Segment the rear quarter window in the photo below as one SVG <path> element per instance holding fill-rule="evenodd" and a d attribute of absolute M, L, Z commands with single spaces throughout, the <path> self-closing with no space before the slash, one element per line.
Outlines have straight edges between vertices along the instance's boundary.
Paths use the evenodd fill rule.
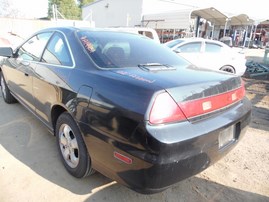
<path fill-rule="evenodd" d="M 223 47 L 221 45 L 212 43 L 207 43 L 206 41 L 205 52 L 210 53 L 218 53 L 222 52 Z"/>

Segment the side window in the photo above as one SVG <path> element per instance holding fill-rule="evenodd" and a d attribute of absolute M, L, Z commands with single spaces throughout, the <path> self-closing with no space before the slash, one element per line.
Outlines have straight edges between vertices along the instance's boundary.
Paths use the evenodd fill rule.
<path fill-rule="evenodd" d="M 44 33 L 38 34 L 34 36 L 25 43 L 19 49 L 17 55 L 18 53 L 18 58 L 22 58 L 24 60 L 36 61 L 40 61 L 41 55 L 49 39 L 52 34 L 51 32 L 47 32 L 49 33 Z"/>
<path fill-rule="evenodd" d="M 206 43 L 205 52 L 208 53 L 218 53 L 222 51 L 222 46 L 217 44 L 211 43 Z"/>
<path fill-rule="evenodd" d="M 177 50 L 183 53 L 191 53 L 196 52 L 194 53 L 200 52 L 201 48 L 201 42 L 192 42 L 194 43 L 189 43 L 181 46 L 176 49 Z"/>
<path fill-rule="evenodd" d="M 60 33 L 55 33 L 50 41 L 47 46 L 45 50 L 42 58 L 42 62 L 44 62 L 57 65 L 71 66 L 73 65 L 70 53 L 66 43 L 63 37 Z"/>

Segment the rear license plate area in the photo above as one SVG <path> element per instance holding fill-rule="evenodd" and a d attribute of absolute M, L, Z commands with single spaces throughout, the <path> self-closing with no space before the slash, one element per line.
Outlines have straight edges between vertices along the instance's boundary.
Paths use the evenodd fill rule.
<path fill-rule="evenodd" d="M 229 127 L 224 129 L 225 130 L 220 131 L 218 139 L 219 145 L 219 149 L 220 149 L 230 144 L 235 141 L 235 127 L 234 125 Z"/>

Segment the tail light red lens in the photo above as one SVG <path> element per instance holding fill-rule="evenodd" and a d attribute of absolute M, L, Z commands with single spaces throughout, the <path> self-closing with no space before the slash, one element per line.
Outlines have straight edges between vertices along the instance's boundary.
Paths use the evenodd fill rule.
<path fill-rule="evenodd" d="M 243 85 L 240 88 L 220 94 L 208 97 L 195 100 L 191 100 L 189 101 L 178 103 L 178 104 L 186 116 L 187 118 L 191 118 L 195 117 L 215 111 L 226 107 L 232 104 L 241 100 L 245 95 L 245 89 Z"/>
<path fill-rule="evenodd" d="M 222 109 L 231 105 L 243 99 L 245 95 L 245 91 L 244 82 L 242 81 L 241 87 L 227 92 L 199 99 L 185 101 L 185 102 L 176 103 L 170 95 L 166 92 L 159 94 L 156 98 L 151 109 L 149 117 L 149 122 L 152 124 L 161 124 L 165 123 L 176 122 L 192 118 L 213 112 Z"/>
<path fill-rule="evenodd" d="M 173 122 L 184 120 L 187 118 L 185 116 L 177 104 L 168 93 L 165 92 L 158 95 L 157 96 L 154 102 L 150 113 L 149 122 L 152 124 L 160 124 L 164 123 Z"/>

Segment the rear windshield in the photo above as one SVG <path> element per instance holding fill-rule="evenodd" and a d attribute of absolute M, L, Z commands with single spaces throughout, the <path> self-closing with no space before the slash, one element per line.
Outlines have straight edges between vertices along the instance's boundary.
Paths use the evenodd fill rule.
<path fill-rule="evenodd" d="M 134 34 L 126 33 L 115 32 L 99 31 L 79 31 L 78 34 L 79 39 L 85 49 L 94 62 L 101 68 L 107 68 L 136 67 L 139 65 L 154 63 L 171 66 L 177 66 L 188 65 L 189 63 L 183 59 L 178 56 L 165 46 L 161 45 L 146 37 Z"/>

